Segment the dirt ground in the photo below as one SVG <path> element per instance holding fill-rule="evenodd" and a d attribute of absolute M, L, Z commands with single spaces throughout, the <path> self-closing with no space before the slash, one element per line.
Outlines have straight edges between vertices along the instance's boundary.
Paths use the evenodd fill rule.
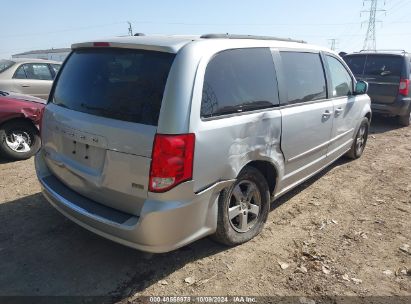
<path fill-rule="evenodd" d="M 324 172 L 308 181 L 280 199 L 273 206 L 263 233 L 252 241 L 234 248 L 227 248 L 204 239 L 171 253 L 153 255 L 130 249 L 99 237 L 81 228 L 58 213 L 40 194 L 40 188 L 34 173 L 33 159 L 20 162 L 0 161 L 0 295 L 107 295 L 114 301 L 126 302 L 142 295 L 226 295 L 303 296 L 308 298 L 318 296 L 389 296 L 394 295 L 411 296 L 411 157 L 411 128 L 399 128 L 395 123 L 380 118 L 373 121 L 367 148 L 362 158 L 356 161 L 340 160 Z"/>

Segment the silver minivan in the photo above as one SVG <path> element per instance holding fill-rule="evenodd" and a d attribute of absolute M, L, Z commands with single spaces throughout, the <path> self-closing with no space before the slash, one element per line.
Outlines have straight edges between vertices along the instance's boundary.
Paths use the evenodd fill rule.
<path fill-rule="evenodd" d="M 260 232 L 267 218 L 271 202 L 344 155 L 355 159 L 361 156 L 366 143 L 371 116 L 370 99 L 366 94 L 368 86 L 366 82 L 357 82 L 343 60 L 332 51 L 298 41 L 265 37 L 214 34 L 200 36 L 148 36 L 128 37 L 74 44 L 54 83 L 42 121 L 42 148 L 36 156 L 36 171 L 45 196 L 52 205 L 67 217 L 85 228 L 116 242 L 145 251 L 156 252 L 170 251 L 209 235 L 223 244 L 234 245 L 248 241 Z"/>

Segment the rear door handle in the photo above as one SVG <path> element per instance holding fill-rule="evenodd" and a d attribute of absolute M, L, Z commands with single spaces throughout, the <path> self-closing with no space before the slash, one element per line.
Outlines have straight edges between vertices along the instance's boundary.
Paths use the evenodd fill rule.
<path fill-rule="evenodd" d="M 340 107 L 335 110 L 335 114 L 338 115 L 340 114 L 345 110 L 341 107 Z"/>
<path fill-rule="evenodd" d="M 22 83 L 21 87 L 27 88 L 31 86 L 27 84 L 23 84 Z"/>
<path fill-rule="evenodd" d="M 325 118 L 327 118 L 331 116 L 332 115 L 331 111 L 327 110 L 321 115 Z"/>

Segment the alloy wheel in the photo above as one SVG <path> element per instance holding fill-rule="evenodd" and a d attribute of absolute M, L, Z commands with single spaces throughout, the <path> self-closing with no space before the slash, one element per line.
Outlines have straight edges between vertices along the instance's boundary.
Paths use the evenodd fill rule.
<path fill-rule="evenodd" d="M 6 135 L 5 141 L 8 147 L 15 152 L 20 153 L 25 153 L 30 151 L 32 142 L 30 135 L 27 132 L 23 131 L 11 131 L 10 133 Z"/>
<path fill-rule="evenodd" d="M 361 154 L 365 146 L 367 133 L 367 126 L 363 124 L 358 132 L 358 134 L 356 140 L 356 152 L 359 156 Z"/>
<path fill-rule="evenodd" d="M 252 229 L 257 222 L 261 207 L 261 197 L 260 192 L 256 184 L 248 180 L 243 180 L 238 183 L 234 188 L 231 194 L 230 203 L 228 209 L 229 220 L 232 227 L 236 232 L 244 233 Z"/>

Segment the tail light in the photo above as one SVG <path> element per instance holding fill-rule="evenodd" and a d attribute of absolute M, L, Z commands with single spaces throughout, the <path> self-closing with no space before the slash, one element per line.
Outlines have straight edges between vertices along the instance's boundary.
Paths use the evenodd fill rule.
<path fill-rule="evenodd" d="M 409 92 L 410 79 L 402 79 L 400 80 L 399 89 L 399 94 L 406 96 L 408 96 Z"/>
<path fill-rule="evenodd" d="M 156 134 L 154 141 L 151 164 L 149 182 L 149 191 L 154 192 L 164 192 L 185 181 L 192 179 L 195 138 L 195 134 L 170 135 Z"/>

